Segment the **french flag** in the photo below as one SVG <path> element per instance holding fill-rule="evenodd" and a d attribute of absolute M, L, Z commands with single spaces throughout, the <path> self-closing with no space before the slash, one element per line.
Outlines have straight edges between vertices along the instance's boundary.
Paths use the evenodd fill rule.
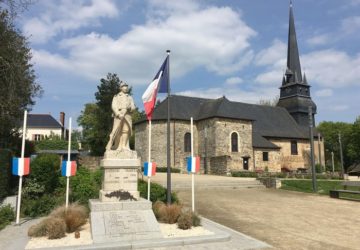
<path fill-rule="evenodd" d="M 76 174 L 76 167 L 77 169 L 76 161 L 62 161 L 62 163 L 61 172 L 62 176 L 68 176 L 66 177 L 73 176 Z"/>
<path fill-rule="evenodd" d="M 199 172 L 200 168 L 200 157 L 188 157 L 187 160 L 187 168 L 188 172 L 196 173 Z"/>
<path fill-rule="evenodd" d="M 142 96 L 142 98 L 144 105 L 145 112 L 148 120 L 151 120 L 154 109 L 156 103 L 157 93 L 167 93 L 168 89 L 168 79 L 169 81 L 168 66 L 169 56 L 167 56 L 165 60 L 154 78 Z"/>
<path fill-rule="evenodd" d="M 21 176 L 26 175 L 28 175 L 30 171 L 30 158 L 19 158 L 13 157 L 12 162 L 12 174 L 15 175 Z"/>
<path fill-rule="evenodd" d="M 145 162 L 144 165 L 144 175 L 150 177 L 155 175 L 156 173 L 156 163 L 154 162 Z"/>

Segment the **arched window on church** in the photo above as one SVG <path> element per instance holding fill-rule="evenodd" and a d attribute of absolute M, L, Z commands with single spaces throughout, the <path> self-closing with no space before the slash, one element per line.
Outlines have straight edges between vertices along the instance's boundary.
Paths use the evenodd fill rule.
<path fill-rule="evenodd" d="M 234 131 L 231 135 L 231 152 L 238 152 L 238 134 L 235 132 Z"/>
<path fill-rule="evenodd" d="M 186 134 L 185 132 L 184 139 L 184 152 L 191 152 L 191 133 L 187 132 Z"/>

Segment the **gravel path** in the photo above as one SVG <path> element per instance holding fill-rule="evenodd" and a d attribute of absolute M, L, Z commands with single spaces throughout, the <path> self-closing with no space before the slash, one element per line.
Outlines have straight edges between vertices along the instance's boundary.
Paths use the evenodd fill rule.
<path fill-rule="evenodd" d="M 211 190 L 213 191 L 199 190 L 196 194 L 196 209 L 201 215 L 219 223 L 272 245 L 279 249 L 360 249 L 360 237 L 358 236 L 360 231 L 360 203 L 351 201 L 332 199 L 325 196 L 313 195 L 280 190 L 258 189 L 239 189 L 237 190 Z M 190 206 L 191 196 L 190 192 L 179 191 L 178 195 L 185 205 Z"/>

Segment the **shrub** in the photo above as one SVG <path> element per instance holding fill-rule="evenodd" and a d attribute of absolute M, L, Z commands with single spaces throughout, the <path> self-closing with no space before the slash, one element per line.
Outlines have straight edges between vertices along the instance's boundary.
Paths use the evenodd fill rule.
<path fill-rule="evenodd" d="M 15 213 L 13 209 L 10 205 L 5 205 L 7 206 L 0 207 L 0 230 L 1 230 L 6 227 L 6 226 L 10 224 L 10 222 L 14 220 L 15 218 Z"/>
<path fill-rule="evenodd" d="M 36 179 L 36 181 L 39 185 L 44 187 L 47 193 L 52 193 L 56 189 L 59 184 L 60 168 L 60 156 L 53 154 L 41 154 L 35 158 L 31 163 L 31 168 L 30 173 L 28 178 L 32 179 Z"/>
<path fill-rule="evenodd" d="M 257 173 L 257 172 L 240 171 L 239 171 L 235 171 L 237 172 L 231 172 L 231 176 L 234 177 L 254 177 L 256 178 L 258 174 Z"/>
<path fill-rule="evenodd" d="M 151 183 L 150 186 L 151 184 L 150 190 L 151 188 L 150 195 L 150 200 L 153 202 L 159 201 L 166 202 L 167 200 L 167 196 L 166 198 L 167 193 L 167 189 L 156 183 Z M 143 180 L 139 179 L 138 182 L 138 189 L 140 193 L 140 196 L 146 199 L 147 199 L 147 182 Z M 177 203 L 178 201 L 178 199 L 176 193 L 172 192 L 171 195 L 171 202 L 173 203 Z"/>
<path fill-rule="evenodd" d="M 50 218 L 45 219 L 46 230 L 48 237 L 48 239 L 57 239 L 61 238 L 65 236 L 66 229 L 66 225 L 64 220 L 60 218 L 52 217 L 48 217 Z"/>
<path fill-rule="evenodd" d="M 11 159 L 11 151 L 9 150 L 0 149 L 0 201 L 7 196 L 9 192 L 9 188 L 11 172 L 10 170 L 11 168 L 11 163 L 10 165 Z"/>
<path fill-rule="evenodd" d="M 37 224 L 31 226 L 28 231 L 28 236 L 31 237 L 42 237 L 47 235 L 47 231 L 45 222 L 47 221 L 43 220 Z"/>
<path fill-rule="evenodd" d="M 52 212 L 51 212 L 50 216 L 53 217 L 63 219 L 66 225 L 66 232 L 70 233 L 74 232 L 80 228 L 80 227 L 86 223 L 88 216 L 88 211 L 86 207 L 75 203 L 76 204 L 71 204 L 69 205 L 67 211 L 65 205 L 62 206 L 57 208 Z"/>
<path fill-rule="evenodd" d="M 48 214 L 57 206 L 64 202 L 65 197 L 50 195 L 52 194 L 46 194 L 36 199 L 30 198 L 23 199 L 22 202 L 21 210 L 23 215 L 33 217 L 43 216 Z"/>
<path fill-rule="evenodd" d="M 88 200 L 90 199 L 99 198 L 99 192 L 101 188 L 102 170 L 99 169 L 95 171 L 92 171 L 88 169 L 83 167 L 79 167 L 77 172 L 75 176 L 71 177 L 70 186 L 70 201 L 74 202 L 78 202 L 83 205 L 88 206 Z M 62 184 L 64 190 L 66 186 L 66 178 L 61 176 L 61 180 Z"/>
<path fill-rule="evenodd" d="M 192 212 L 192 224 L 194 227 L 201 226 L 201 219 L 199 215 L 195 213 Z"/>
<path fill-rule="evenodd" d="M 159 221 L 164 223 L 173 224 L 177 222 L 177 220 L 181 213 L 181 206 L 177 204 L 166 205 L 166 204 L 160 201 L 156 201 L 153 206 L 153 210 L 155 215 L 158 220 Z"/>
<path fill-rule="evenodd" d="M 192 226 L 192 216 L 191 212 L 183 212 L 185 213 L 181 213 L 178 218 L 177 223 L 178 228 L 185 230 L 190 229 Z"/>

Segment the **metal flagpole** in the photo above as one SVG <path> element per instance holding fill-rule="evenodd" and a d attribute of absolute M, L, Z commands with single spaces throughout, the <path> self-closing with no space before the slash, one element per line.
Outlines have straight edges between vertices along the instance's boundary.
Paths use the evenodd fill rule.
<path fill-rule="evenodd" d="M 151 160 L 151 128 L 152 122 L 151 124 L 151 119 L 149 119 L 149 139 L 148 144 L 149 142 L 148 147 L 148 167 L 149 167 Z M 150 200 L 150 180 L 151 178 L 148 173 L 148 194 L 147 199 Z"/>
<path fill-rule="evenodd" d="M 343 180 L 345 176 L 344 166 L 343 157 L 342 142 L 341 138 L 341 134 L 339 131 L 338 137 L 339 141 L 340 153 L 341 169 L 342 176 Z"/>
<path fill-rule="evenodd" d="M 194 172 L 191 171 L 192 179 L 192 211 L 195 212 L 195 205 L 194 184 Z M 193 143 L 193 117 L 191 117 L 191 160 L 194 156 Z"/>
<path fill-rule="evenodd" d="M 25 143 L 26 132 L 27 116 L 27 110 L 25 110 L 24 113 L 24 118 L 22 136 L 22 140 L 21 157 L 21 161 L 25 162 L 24 161 Z M 19 178 L 19 184 L 17 204 L 16 222 L 17 226 L 19 224 L 20 214 L 21 195 L 22 193 L 22 175 L 20 175 Z"/>
<path fill-rule="evenodd" d="M 312 108 L 310 105 L 308 109 L 309 115 L 309 119 L 310 141 L 310 154 L 312 170 L 312 182 L 313 192 L 317 192 L 316 174 L 315 167 L 314 150 L 313 132 L 313 125 L 312 112 Z"/>
<path fill-rule="evenodd" d="M 67 173 L 68 171 L 67 166 L 68 168 L 68 162 L 70 162 L 71 145 L 71 137 L 72 123 L 72 119 L 70 116 L 69 121 L 69 132 L 68 149 L 68 156 L 66 166 L 66 172 L 65 170 L 67 177 L 66 175 L 67 180 L 66 193 L 66 209 L 68 208 L 69 196 L 69 177 Z"/>
<path fill-rule="evenodd" d="M 168 73 L 167 86 L 168 93 L 167 118 L 167 204 L 170 205 L 171 203 L 171 178 L 170 159 L 170 73 L 169 69 L 170 61 L 170 50 L 167 50 L 168 60 L 167 69 Z"/>

